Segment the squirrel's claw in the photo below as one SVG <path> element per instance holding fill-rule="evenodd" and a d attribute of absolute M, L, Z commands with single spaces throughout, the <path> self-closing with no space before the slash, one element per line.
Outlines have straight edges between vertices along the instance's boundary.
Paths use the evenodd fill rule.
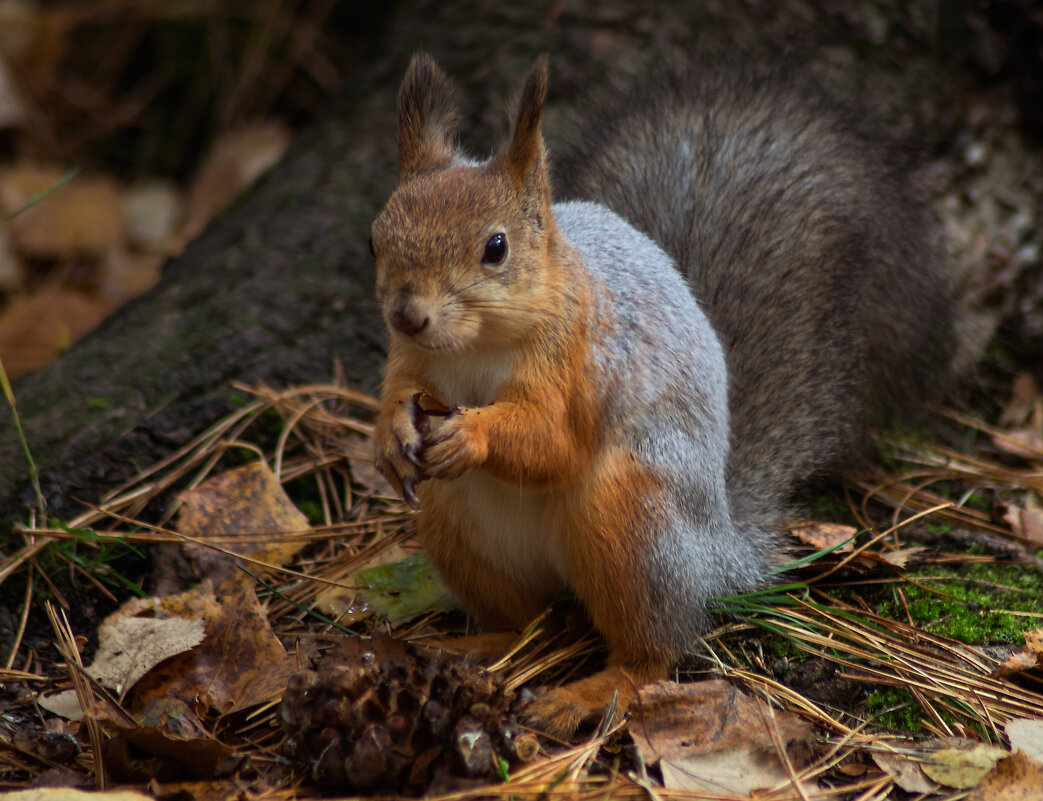
<path fill-rule="evenodd" d="M 446 479 L 457 478 L 482 465 L 488 455 L 488 447 L 484 431 L 477 423 L 477 413 L 467 409 L 458 409 L 443 420 L 439 426 L 425 437 L 422 455 L 422 469 L 425 475 L 433 478 Z"/>
<path fill-rule="evenodd" d="M 388 414 L 384 415 L 378 422 L 374 436 L 374 465 L 401 495 L 408 505 L 415 510 L 419 508 L 419 503 L 415 490 L 416 485 L 427 478 L 419 455 L 423 446 L 422 435 L 414 423 L 413 402 L 398 402 Z"/>
<path fill-rule="evenodd" d="M 403 500 L 415 511 L 419 511 L 420 503 L 415 491 L 415 480 L 410 476 L 406 475 L 401 478 Z"/>
<path fill-rule="evenodd" d="M 419 452 L 419 448 L 412 443 L 406 443 L 403 447 L 403 452 L 407 460 L 419 469 L 423 469 L 423 464 Z"/>

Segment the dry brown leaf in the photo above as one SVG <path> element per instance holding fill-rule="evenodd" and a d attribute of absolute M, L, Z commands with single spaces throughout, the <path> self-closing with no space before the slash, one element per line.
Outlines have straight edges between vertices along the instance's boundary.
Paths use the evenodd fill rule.
<path fill-rule="evenodd" d="M 23 288 L 25 278 L 22 264 L 12 252 L 4 226 L 0 225 L 0 291 L 9 292 Z"/>
<path fill-rule="evenodd" d="M 1043 409 L 1043 397 L 1031 373 L 1023 372 L 1017 375 L 1012 382 L 1011 395 L 999 418 L 1000 423 L 1005 426 L 1018 425 L 1026 421 L 1035 413 L 1037 408 Z"/>
<path fill-rule="evenodd" d="M 1015 719 L 1005 723 L 1004 730 L 1010 741 L 1012 751 L 1020 751 L 1043 765 L 1043 719 Z"/>
<path fill-rule="evenodd" d="M 54 287 L 45 287 L 28 295 L 19 295 L 12 298 L 0 313 L 0 356 L 8 373 L 12 378 L 36 369 L 56 357 L 67 347 L 92 329 L 115 308 L 113 303 L 76 290 Z"/>
<path fill-rule="evenodd" d="M 99 265 L 97 280 L 97 292 L 100 297 L 114 303 L 120 303 L 137 296 L 154 286 L 160 278 L 163 256 L 155 253 L 130 252 L 125 250 L 110 251 Z"/>
<path fill-rule="evenodd" d="M 11 801 L 155 801 L 151 795 L 131 790 L 109 790 L 104 792 L 81 790 L 65 787 L 41 787 L 28 790 L 6 791 L 3 797 Z"/>
<path fill-rule="evenodd" d="M 993 439 L 996 446 L 1007 453 L 1031 460 L 1039 460 L 1043 455 L 1043 436 L 1037 431 L 1031 428 L 1023 428 L 994 435 Z"/>
<path fill-rule="evenodd" d="M 663 681 L 640 689 L 629 730 L 646 764 L 659 762 L 666 788 L 749 794 L 757 788 L 768 788 L 789 782 L 789 775 L 779 757 L 772 735 L 773 729 L 796 770 L 802 767 L 808 756 L 810 725 L 790 713 L 773 710 L 764 702 L 744 695 L 726 681 L 712 680 L 688 684 Z"/>
<path fill-rule="evenodd" d="M 231 773 L 239 762 L 232 748 L 212 738 L 199 724 L 195 715 L 186 705 L 163 704 L 159 722 L 154 725 L 130 726 L 111 724 L 108 728 L 115 736 L 106 739 L 103 745 L 103 759 L 108 773 L 117 781 L 142 783 L 153 780 L 166 781 L 188 778 L 199 779 L 210 779 Z"/>
<path fill-rule="evenodd" d="M 896 567 L 905 567 L 911 558 L 927 550 L 924 546 L 913 546 L 912 547 L 893 549 L 881 551 L 878 555 L 882 560 Z"/>
<path fill-rule="evenodd" d="M 995 766 L 997 762 L 1009 756 L 1009 752 L 1002 748 L 982 743 L 978 743 L 969 748 L 948 748 L 933 752 L 927 756 L 922 765 L 922 770 L 928 777 L 942 785 L 959 789 L 969 789 L 977 786 L 981 781 Z"/>
<path fill-rule="evenodd" d="M 189 189 L 186 221 L 183 232 L 186 240 L 194 238 L 217 213 L 234 197 L 280 159 L 289 143 L 290 134 L 286 127 L 276 121 L 265 121 L 224 133 L 213 143 Z"/>
<path fill-rule="evenodd" d="M 857 533 L 857 529 L 851 526 L 832 523 L 809 521 L 800 521 L 789 526 L 789 532 L 800 541 L 818 550 L 840 545 L 835 552 L 850 552 L 853 548 L 853 542 L 849 542 Z"/>
<path fill-rule="evenodd" d="M 267 616 L 258 601 L 250 577 L 239 574 L 212 588 L 208 581 L 176 598 L 202 616 L 206 633 L 202 643 L 190 651 L 174 656 L 154 668 L 134 685 L 127 699 L 128 710 L 142 710 L 157 700 L 176 698 L 193 708 L 199 702 L 222 713 L 232 709 L 256 705 L 278 696 L 290 675 L 296 668 L 296 658 L 288 655 L 272 631 Z"/>
<path fill-rule="evenodd" d="M 1027 646 L 1018 652 L 1012 652 L 1006 661 L 992 671 L 991 676 L 999 678 L 1037 668 L 1043 668 L 1043 629 L 1036 628 L 1023 633 Z"/>
<path fill-rule="evenodd" d="M 0 52 L 0 129 L 19 128 L 25 123 L 27 117 L 24 104 L 16 81 L 6 60 Z"/>
<path fill-rule="evenodd" d="M 180 497 L 179 531 L 200 541 L 217 534 L 270 534 L 266 542 L 229 543 L 228 538 L 222 538 L 221 547 L 270 563 L 283 565 L 304 546 L 304 540 L 285 537 L 287 533 L 307 531 L 309 527 L 307 519 L 293 504 L 266 463 L 260 461 L 213 476 L 197 488 L 182 493 Z M 234 568 L 228 556 L 203 546 L 187 545 L 185 550 L 199 565 L 204 575 L 218 571 L 224 575 Z"/>
<path fill-rule="evenodd" d="M 94 662 L 85 671 L 103 685 L 122 694 L 153 667 L 165 659 L 188 650 L 200 643 L 205 638 L 202 619 L 167 618 L 161 619 L 122 616 L 104 621 L 98 632 L 99 643 Z"/>
<path fill-rule="evenodd" d="M 967 801 L 1043 801 L 1043 765 L 1020 752 L 999 761 L 996 765 L 980 782 L 967 798 Z"/>
<path fill-rule="evenodd" d="M 1033 506 L 1022 508 L 1008 505 L 1003 516 L 1004 520 L 1010 524 L 1014 533 L 1020 536 L 1038 543 L 1043 544 L 1043 509 Z"/>
<path fill-rule="evenodd" d="M 872 757 L 877 766 L 886 773 L 892 776 L 899 787 L 907 792 L 923 794 L 932 792 L 938 787 L 937 783 L 929 779 L 923 772 L 919 763 L 900 754 L 872 752 Z"/>
<path fill-rule="evenodd" d="M 124 238 L 124 222 L 119 190 L 115 181 L 104 175 L 79 175 L 60 186 L 38 203 L 22 211 L 7 224 L 12 246 L 22 253 L 44 259 L 69 259 L 82 256 L 99 257 L 123 244 Z M 36 197 L 55 187 L 65 175 L 66 170 L 19 165 L 0 172 L 0 214 L 6 216 L 18 211 Z"/>
<path fill-rule="evenodd" d="M 154 179 L 128 188 L 123 195 L 123 210 L 127 225 L 127 234 L 130 242 L 154 253 L 171 253 L 177 232 L 177 228 L 183 214 L 183 199 L 176 185 L 169 181 Z"/>

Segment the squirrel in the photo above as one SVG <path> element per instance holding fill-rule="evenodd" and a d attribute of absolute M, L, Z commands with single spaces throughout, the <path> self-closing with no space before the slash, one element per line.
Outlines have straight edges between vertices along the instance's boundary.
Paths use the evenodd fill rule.
<path fill-rule="evenodd" d="M 728 71 L 691 71 L 648 82 L 618 105 L 589 113 L 572 152 L 561 158 L 554 180 L 568 201 L 556 202 L 540 118 L 548 87 L 548 58 L 537 59 L 522 89 L 509 138 L 489 160 L 474 160 L 458 149 L 453 135 L 460 113 L 454 87 L 430 56 L 419 52 L 411 61 L 397 97 L 399 182 L 370 229 L 377 295 L 391 339 L 375 433 L 374 464 L 418 511 L 418 540 L 461 602 L 490 627 L 522 627 L 565 591 L 573 593 L 609 647 L 607 668 L 536 697 L 525 710 L 530 719 L 563 736 L 600 715 L 613 698 L 623 711 L 641 685 L 666 677 L 673 662 L 699 640 L 712 598 L 762 586 L 783 560 L 778 525 L 796 488 L 852 455 L 871 423 L 937 384 L 952 323 L 950 293 L 927 213 L 887 145 L 857 129 L 837 106 L 781 79 Z"/>

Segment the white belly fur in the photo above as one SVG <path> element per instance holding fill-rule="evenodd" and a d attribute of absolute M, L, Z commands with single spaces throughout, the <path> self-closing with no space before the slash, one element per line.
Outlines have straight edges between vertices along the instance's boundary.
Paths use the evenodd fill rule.
<path fill-rule="evenodd" d="M 432 363 L 428 377 L 442 401 L 451 406 L 479 407 L 489 405 L 495 398 L 501 387 L 513 370 L 513 359 L 509 349 L 478 349 L 442 354 Z"/>
<path fill-rule="evenodd" d="M 546 510 L 547 492 L 508 485 L 481 470 L 448 482 L 446 490 L 459 495 L 461 502 L 453 508 L 467 510 L 473 526 L 461 526 L 470 530 L 473 547 L 493 563 L 525 585 L 549 596 L 559 593 L 567 586 L 565 563 L 560 550 L 554 524 Z M 451 406 L 483 407 L 494 401 L 502 385 L 510 376 L 514 366 L 510 349 L 478 349 L 442 355 L 434 363 L 428 376 L 441 400 Z"/>
<path fill-rule="evenodd" d="M 473 547 L 488 559 L 523 584 L 549 597 L 561 592 L 567 585 L 567 569 L 558 544 L 559 536 L 554 523 L 546 508 L 547 492 L 507 485 L 485 472 L 476 471 L 451 482 L 453 491 L 459 493 L 473 525 Z"/>

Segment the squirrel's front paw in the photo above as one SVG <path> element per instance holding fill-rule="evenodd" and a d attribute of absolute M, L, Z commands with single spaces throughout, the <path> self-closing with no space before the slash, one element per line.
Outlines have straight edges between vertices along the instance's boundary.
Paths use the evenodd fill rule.
<path fill-rule="evenodd" d="M 488 441 L 481 416 L 482 410 L 471 408 L 459 408 L 440 422 L 424 439 L 421 462 L 425 475 L 432 478 L 453 479 L 481 466 L 488 456 Z"/>
<path fill-rule="evenodd" d="M 423 446 L 423 437 L 416 424 L 415 400 L 400 400 L 394 402 L 378 419 L 374 435 L 374 465 L 414 509 L 418 508 L 415 486 L 427 477 L 422 465 L 420 456 Z"/>

